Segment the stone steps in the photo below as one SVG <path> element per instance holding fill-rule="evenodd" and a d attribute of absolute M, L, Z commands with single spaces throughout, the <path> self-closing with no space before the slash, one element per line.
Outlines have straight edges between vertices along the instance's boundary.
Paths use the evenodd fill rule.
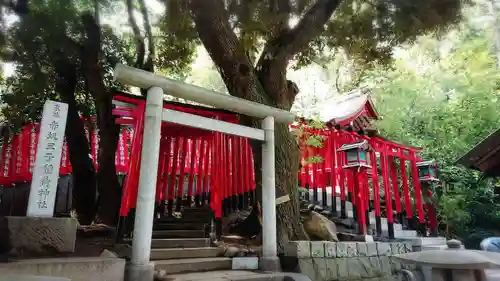
<path fill-rule="evenodd" d="M 210 245 L 210 239 L 208 238 L 176 238 L 174 239 L 153 239 L 152 242 L 152 247 L 153 249 L 164 248 L 190 248 L 209 247 Z"/>
<path fill-rule="evenodd" d="M 232 269 L 232 259 L 224 257 L 219 257 L 217 258 L 192 258 L 169 260 L 165 260 L 155 261 L 155 269 L 165 271 L 166 274 L 175 274 L 192 272 L 210 271 Z"/>
<path fill-rule="evenodd" d="M 154 230 L 204 230 L 207 224 L 203 223 L 181 222 L 183 221 L 179 222 L 163 222 L 155 223 L 153 229 Z"/>
<path fill-rule="evenodd" d="M 168 248 L 152 249 L 151 254 L 151 260 L 167 260 L 176 259 L 197 258 L 214 258 L 223 255 L 223 249 L 216 247 L 200 247 L 198 248 Z"/>
<path fill-rule="evenodd" d="M 204 238 L 205 236 L 205 230 L 192 230 L 180 229 L 178 230 L 157 230 L 153 231 L 153 239 L 160 238 L 166 239 L 173 238 Z"/>
<path fill-rule="evenodd" d="M 223 248 L 211 247 L 211 242 L 207 235 L 207 226 L 211 219 L 211 210 L 204 208 L 200 210 L 191 208 L 183 211 L 181 218 L 161 218 L 155 222 L 153 233 L 151 257 L 155 264 L 155 269 L 164 274 L 178 274 L 192 272 L 232 269 L 232 259 L 223 257 Z"/>

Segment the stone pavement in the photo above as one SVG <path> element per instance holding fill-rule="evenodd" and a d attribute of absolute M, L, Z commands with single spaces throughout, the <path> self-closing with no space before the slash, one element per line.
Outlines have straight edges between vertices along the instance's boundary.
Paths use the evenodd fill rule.
<path fill-rule="evenodd" d="M 301 274 L 293 273 L 265 273 L 249 271 L 239 270 L 224 270 L 220 271 L 198 272 L 191 273 L 169 275 L 163 280 L 168 281 L 203 281 L 207 280 L 216 281 L 283 281 L 312 281 L 306 276 Z"/>

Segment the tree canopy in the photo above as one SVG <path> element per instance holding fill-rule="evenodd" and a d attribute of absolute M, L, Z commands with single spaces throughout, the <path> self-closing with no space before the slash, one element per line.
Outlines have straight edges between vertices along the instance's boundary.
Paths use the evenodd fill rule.
<path fill-rule="evenodd" d="M 287 78 L 287 72 L 291 67 L 299 68 L 314 62 L 322 62 L 341 52 L 357 64 L 372 66 L 374 62 L 386 64 L 391 61 L 393 48 L 404 42 L 413 41 L 420 35 L 430 32 L 442 33 L 461 20 L 461 7 L 468 2 L 464 0 L 384 0 L 365 1 L 349 0 L 251 0 L 247 1 L 225 0 L 175 0 L 163 1 L 164 10 L 159 13 L 149 12 L 146 1 L 77 0 L 9 1 L 3 0 L 4 13 L 20 17 L 1 36 L 0 45 L 4 59 L 15 62 L 15 75 L 7 80 L 6 94 L 2 98 L 7 105 L 3 113 L 17 125 L 39 116 L 41 103 L 48 97 L 67 101 L 74 113 L 96 113 L 100 133 L 99 169 L 96 182 L 86 185 L 98 185 L 101 200 L 115 203 L 100 207 L 98 217 L 111 224 L 116 216 L 111 215 L 118 205 L 119 189 L 113 164 L 118 131 L 111 115 L 110 91 L 116 86 L 110 80 L 111 68 L 117 61 L 150 71 L 156 69 L 170 75 L 182 76 L 193 60 L 197 45 L 206 48 L 230 95 L 290 110 L 298 92 L 297 85 Z M 298 161 L 296 145 L 285 124 L 276 126 L 277 151 L 277 194 L 290 194 L 292 201 L 278 206 L 279 240 L 306 238 L 299 220 L 296 196 Z M 76 164 L 89 165 L 88 157 L 77 149 L 84 147 L 88 150 L 88 142 L 77 140 L 83 129 L 75 117 L 67 129 L 73 168 Z M 124 32 L 104 23 L 103 18 L 120 12 L 128 18 L 128 32 Z M 91 176 L 87 169 L 74 176 L 82 179 Z M 87 220 L 92 216 L 92 207 L 82 208 Z M 257 166 L 260 161 L 260 147 L 254 149 Z M 254 119 L 242 118 L 243 123 L 257 125 Z M 92 201 L 92 194 L 88 193 L 85 198 Z M 159 18 L 154 23 L 152 15 Z M 2 18 L 4 26 L 6 17 Z"/>

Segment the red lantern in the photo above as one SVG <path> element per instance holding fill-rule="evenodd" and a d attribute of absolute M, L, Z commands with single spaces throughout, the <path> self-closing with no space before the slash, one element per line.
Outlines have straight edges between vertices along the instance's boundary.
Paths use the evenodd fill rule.
<path fill-rule="evenodd" d="M 359 167 L 371 168 L 371 164 L 370 153 L 373 149 L 366 140 L 357 142 L 343 145 L 337 150 L 337 152 L 344 151 L 345 153 L 345 160 L 346 158 L 345 164 L 342 168 L 361 168 Z"/>
<path fill-rule="evenodd" d="M 421 181 L 430 182 L 439 182 L 439 180 L 437 176 L 437 169 L 439 166 L 438 164 L 433 161 L 435 160 L 431 160 L 429 161 L 425 161 L 417 162 L 416 165 L 418 169 L 419 180 Z"/>

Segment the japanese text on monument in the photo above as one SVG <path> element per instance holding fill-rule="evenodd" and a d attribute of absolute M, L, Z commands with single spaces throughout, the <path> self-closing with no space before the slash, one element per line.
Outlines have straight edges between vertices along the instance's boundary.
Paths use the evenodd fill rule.
<path fill-rule="evenodd" d="M 62 148 L 66 123 L 67 109 L 67 104 L 51 101 L 47 101 L 44 107 L 43 116 L 40 129 L 40 135 L 38 143 L 32 183 L 28 207 L 28 216 L 52 216 L 54 207 L 58 181 Z"/>

